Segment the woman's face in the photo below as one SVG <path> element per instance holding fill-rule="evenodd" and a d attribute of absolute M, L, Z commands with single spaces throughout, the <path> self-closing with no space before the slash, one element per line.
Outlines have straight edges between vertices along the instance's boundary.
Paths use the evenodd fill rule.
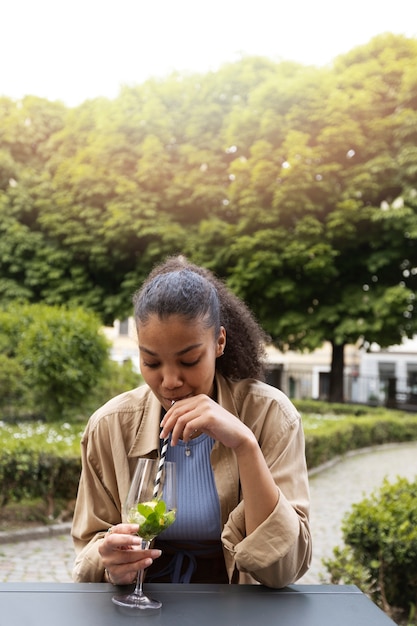
<path fill-rule="evenodd" d="M 140 354 L 140 368 L 142 376 L 167 411 L 173 402 L 191 396 L 199 394 L 212 395 L 215 370 L 215 360 L 222 355 L 226 341 L 225 329 L 221 327 L 219 337 L 215 336 L 213 328 L 206 328 L 201 319 L 190 321 L 179 315 L 172 315 L 165 319 L 161 319 L 155 314 L 150 316 L 145 324 L 138 324 L 138 338 Z"/>

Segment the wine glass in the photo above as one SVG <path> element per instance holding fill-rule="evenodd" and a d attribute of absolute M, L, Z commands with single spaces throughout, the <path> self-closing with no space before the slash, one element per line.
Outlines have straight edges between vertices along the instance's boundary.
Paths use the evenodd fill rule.
<path fill-rule="evenodd" d="M 175 521 L 176 511 L 176 463 L 144 458 L 140 458 L 136 468 L 122 512 L 123 520 L 129 523 L 139 523 L 138 533 L 142 540 L 142 549 L 148 549 L 152 540 Z M 139 570 L 136 586 L 133 592 L 126 594 L 113 596 L 112 601 L 117 605 L 131 610 L 159 609 L 163 604 L 146 596 L 143 591 L 144 570 Z"/>

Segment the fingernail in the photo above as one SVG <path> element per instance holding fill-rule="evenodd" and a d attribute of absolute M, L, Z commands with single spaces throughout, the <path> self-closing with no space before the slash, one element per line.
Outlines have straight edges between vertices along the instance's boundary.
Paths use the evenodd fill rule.
<path fill-rule="evenodd" d="M 152 549 L 151 557 L 153 558 L 157 558 L 161 556 L 162 552 L 161 550 L 154 549 L 153 551 Z"/>

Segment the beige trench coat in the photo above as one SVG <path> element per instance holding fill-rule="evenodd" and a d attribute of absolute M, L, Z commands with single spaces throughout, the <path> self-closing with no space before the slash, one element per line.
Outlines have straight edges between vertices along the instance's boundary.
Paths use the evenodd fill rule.
<path fill-rule="evenodd" d="M 211 455 L 211 462 L 220 503 L 223 551 L 230 582 L 249 583 L 260 583 L 270 587 L 281 588 L 296 581 L 308 570 L 311 558 L 311 538 L 309 526 L 309 494 L 303 431 L 300 416 L 288 398 L 276 388 L 251 379 L 233 382 L 217 374 L 217 400 L 219 404 L 241 419 L 255 434 L 279 491 L 279 498 L 275 511 L 248 537 L 245 532 L 244 503 L 241 498 L 237 462 L 233 451 L 215 441 Z M 98 550 L 107 528 L 121 522 L 121 504 L 125 499 L 138 457 L 158 457 L 160 444 L 159 431 L 161 405 L 147 386 L 143 386 L 115 397 L 92 415 L 82 438 L 82 469 L 72 528 L 72 534 L 77 555 L 73 572 L 74 582 L 99 582 L 104 580 L 104 568 Z"/>

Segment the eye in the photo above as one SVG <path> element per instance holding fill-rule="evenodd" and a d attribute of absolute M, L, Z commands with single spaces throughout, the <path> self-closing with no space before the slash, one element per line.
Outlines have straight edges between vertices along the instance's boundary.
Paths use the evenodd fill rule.
<path fill-rule="evenodd" d="M 199 358 L 192 362 L 182 362 L 181 365 L 185 367 L 192 367 L 198 364 L 200 360 L 200 358 Z"/>
<path fill-rule="evenodd" d="M 148 368 L 153 369 L 154 369 L 158 368 L 160 364 L 158 363 L 151 363 L 143 362 L 143 365 Z"/>

